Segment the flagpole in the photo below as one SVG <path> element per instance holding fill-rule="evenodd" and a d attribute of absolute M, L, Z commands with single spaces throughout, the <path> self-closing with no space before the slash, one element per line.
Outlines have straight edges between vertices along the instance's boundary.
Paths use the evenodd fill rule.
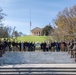
<path fill-rule="evenodd" d="M 30 10 L 30 36 L 31 34 L 31 8 Z"/>

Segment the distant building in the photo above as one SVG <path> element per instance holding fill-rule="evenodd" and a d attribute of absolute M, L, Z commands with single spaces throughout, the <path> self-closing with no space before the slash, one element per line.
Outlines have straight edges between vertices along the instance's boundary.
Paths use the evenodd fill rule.
<path fill-rule="evenodd" d="M 34 36 L 41 36 L 42 30 L 42 28 L 37 27 L 31 30 L 31 34 Z"/>

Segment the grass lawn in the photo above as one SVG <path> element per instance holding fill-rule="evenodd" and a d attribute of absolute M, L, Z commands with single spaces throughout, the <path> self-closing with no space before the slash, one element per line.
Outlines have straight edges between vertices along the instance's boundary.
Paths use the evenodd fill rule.
<path fill-rule="evenodd" d="M 16 40 L 14 36 L 13 39 L 13 40 L 12 39 L 11 37 L 10 40 L 13 41 L 14 40 L 17 41 L 18 41 L 25 42 L 23 41 L 27 42 L 25 41 L 30 42 L 45 42 L 43 41 L 47 42 L 51 40 L 53 40 L 52 36 L 21 36 L 16 38 L 18 39 Z M 5 38 L 0 38 L 3 39 Z M 6 37 L 6 39 L 7 39 L 7 38 Z"/>
<path fill-rule="evenodd" d="M 24 41 L 35 42 L 40 42 L 47 41 L 45 40 L 49 37 L 47 36 L 24 36 L 16 38 L 20 41 Z"/>

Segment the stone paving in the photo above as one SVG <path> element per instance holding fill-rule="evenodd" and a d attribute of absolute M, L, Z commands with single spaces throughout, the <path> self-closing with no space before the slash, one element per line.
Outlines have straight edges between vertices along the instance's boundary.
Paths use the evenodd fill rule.
<path fill-rule="evenodd" d="M 4 57 L 0 57 L 0 64 L 76 64 L 76 61 L 75 63 L 74 58 L 71 58 L 70 54 L 67 53 L 69 52 L 7 52 L 2 56 Z"/>

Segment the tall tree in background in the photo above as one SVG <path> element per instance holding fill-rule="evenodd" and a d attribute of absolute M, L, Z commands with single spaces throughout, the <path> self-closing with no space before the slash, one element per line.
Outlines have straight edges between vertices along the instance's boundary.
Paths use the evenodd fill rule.
<path fill-rule="evenodd" d="M 9 26 L 4 26 L 2 22 L 4 18 L 5 15 L 6 17 L 6 14 L 4 14 L 2 9 L 0 7 L 0 38 L 5 38 L 16 37 L 16 39 L 19 35 L 20 36 L 24 34 L 22 32 L 18 32 L 14 29 L 17 27 L 12 28 Z"/>
<path fill-rule="evenodd" d="M 0 38 L 5 37 L 9 36 L 8 35 L 7 30 L 7 28 L 3 26 L 2 20 L 4 19 L 5 14 L 4 14 L 2 9 L 1 8 L 0 6 Z"/>
<path fill-rule="evenodd" d="M 3 25 L 2 22 L 3 19 L 5 14 L 4 14 L 2 9 L 1 8 L 0 6 L 0 26 Z"/>
<path fill-rule="evenodd" d="M 74 35 L 72 34 L 76 33 L 76 6 L 71 7 L 73 8 L 66 8 L 62 11 L 58 13 L 57 17 L 54 21 L 54 22 L 56 25 L 60 30 L 61 33 L 62 31 L 62 35 L 60 36 Z"/>
<path fill-rule="evenodd" d="M 47 35 L 51 35 L 50 34 L 53 29 L 51 26 L 52 25 L 47 25 L 43 28 L 42 33 L 42 35 L 49 36 Z"/>
<path fill-rule="evenodd" d="M 11 29 L 12 28 L 8 26 L 4 26 L 2 22 L 4 18 L 5 15 L 6 17 L 6 14 L 4 14 L 2 9 L 1 8 L 0 6 L 0 38 L 4 38 L 7 37 L 7 39 L 10 35 Z"/>

